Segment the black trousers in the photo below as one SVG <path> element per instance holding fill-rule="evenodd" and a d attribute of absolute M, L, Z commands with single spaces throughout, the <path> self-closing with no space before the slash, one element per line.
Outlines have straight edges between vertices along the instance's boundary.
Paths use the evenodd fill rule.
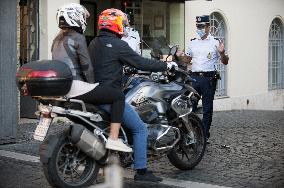
<path fill-rule="evenodd" d="M 192 75 L 192 78 L 196 80 L 196 81 L 192 83 L 193 88 L 202 96 L 203 116 L 202 122 L 205 129 L 205 134 L 208 139 L 210 137 L 210 133 L 209 131 L 211 126 L 213 113 L 213 102 L 216 88 L 217 80 L 216 80 L 212 77 L 208 77 Z M 195 103 L 194 105 L 193 103 L 193 111 L 195 112 L 197 108 L 197 104 L 199 103 Z"/>
<path fill-rule="evenodd" d="M 124 111 L 125 101 L 125 97 L 123 92 L 119 89 L 114 88 L 107 86 L 99 85 L 96 87 L 91 91 L 82 95 L 75 97 L 77 99 L 83 100 L 84 102 L 96 105 L 109 104 L 111 104 L 111 122 L 114 123 L 121 123 L 122 121 L 122 116 Z"/>

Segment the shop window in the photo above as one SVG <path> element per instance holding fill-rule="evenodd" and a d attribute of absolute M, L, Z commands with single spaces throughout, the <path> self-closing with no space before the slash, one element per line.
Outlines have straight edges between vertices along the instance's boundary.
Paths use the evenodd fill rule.
<path fill-rule="evenodd" d="M 184 46 L 184 1 L 178 2 L 180 1 L 168 1 L 162 0 L 158 1 L 144 0 L 131 0 L 133 1 L 128 0 L 123 2 L 123 8 L 125 12 L 129 15 L 130 21 L 131 26 L 137 30 L 140 35 L 141 42 L 142 56 L 149 58 L 151 58 L 150 53 L 154 51 L 160 54 L 168 53 L 168 44 L 179 45 L 182 49 Z"/>

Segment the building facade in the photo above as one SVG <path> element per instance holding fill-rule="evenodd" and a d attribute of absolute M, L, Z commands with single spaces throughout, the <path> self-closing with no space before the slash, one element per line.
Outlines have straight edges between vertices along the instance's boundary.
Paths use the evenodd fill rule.
<path fill-rule="evenodd" d="M 237 0 L 136 0 L 32 0 L 0 0 L 1 14 L 0 18 L 1 26 L 0 45 L 1 49 L 0 60 L 0 99 L 1 103 L 0 116 L 1 121 L 0 130 L 0 143 L 12 142 L 16 137 L 16 128 L 18 113 L 23 117 L 34 117 L 34 113 L 37 103 L 31 99 L 18 95 L 14 76 L 19 66 L 32 60 L 43 59 L 51 59 L 51 42 L 59 31 L 55 18 L 57 9 L 64 4 L 73 2 L 83 4 L 92 15 L 88 20 L 88 26 L 85 35 L 88 42 L 97 35 L 97 22 L 98 14 L 103 10 L 111 7 L 120 9 L 129 14 L 131 25 L 140 33 L 142 53 L 144 57 L 150 58 L 151 47 L 156 39 L 163 40 L 172 45 L 178 45 L 182 49 L 186 49 L 190 39 L 196 37 L 195 28 L 195 16 L 209 14 L 211 18 L 211 34 L 224 41 L 230 58 L 228 67 L 220 64 L 216 67 L 222 75 L 222 80 L 218 82 L 218 87 L 214 103 L 214 110 L 239 110 L 246 109 L 269 110 L 284 110 L 284 47 L 284 0 Z"/>
<path fill-rule="evenodd" d="M 121 9 L 131 15 L 131 23 L 139 32 L 143 40 L 142 47 L 143 56 L 150 58 L 148 44 L 151 46 L 151 40 L 156 37 L 164 36 L 169 43 L 174 45 L 178 45 L 185 50 L 190 39 L 196 37 L 195 28 L 195 16 L 207 14 L 211 16 L 211 32 L 214 37 L 224 40 L 230 59 L 228 67 L 220 64 L 216 67 L 220 72 L 222 76 L 222 80 L 218 82 L 218 86 L 214 103 L 215 110 L 249 109 L 272 110 L 284 110 L 284 70 L 283 59 L 284 1 L 280 0 L 249 0 L 251 1 L 241 0 L 237 1 L 231 0 L 215 0 L 207 1 L 203 0 L 185 1 L 150 1 L 152 0 L 117 1 L 87 0 L 89 1 L 67 0 L 58 1 L 54 0 L 48 1 L 40 1 L 40 58 L 51 58 L 50 49 L 52 40 L 58 31 L 55 21 L 54 16 L 58 7 L 67 2 L 75 2 L 83 4 L 88 8 L 94 3 L 96 8 L 90 12 L 97 16 L 91 18 L 92 22 L 89 31 L 91 37 L 96 35 L 96 19 L 99 13 L 106 8 L 114 7 Z"/>
<path fill-rule="evenodd" d="M 230 58 L 228 66 L 224 67 L 218 67 L 221 71 L 223 75 L 223 79 L 218 84 L 218 89 L 216 99 L 214 103 L 215 110 L 251 109 L 268 110 L 284 110 L 284 71 L 283 58 L 284 10 L 284 1 L 280 0 L 249 0 L 251 1 L 241 0 L 237 1 L 231 0 L 220 0 L 204 1 L 185 1 L 185 49 L 190 38 L 195 36 L 195 16 L 200 15 L 209 14 L 214 21 L 211 20 L 211 26 L 214 26 L 212 33 L 219 38 L 224 38 L 228 54 Z"/>
<path fill-rule="evenodd" d="M 186 49 L 190 39 L 196 37 L 195 28 L 195 16 L 207 14 L 211 16 L 211 32 L 214 37 L 224 40 L 230 59 L 228 67 L 220 64 L 216 67 L 222 75 L 222 79 L 218 84 L 214 105 L 215 110 L 253 109 L 264 110 L 284 110 L 284 65 L 283 61 L 284 11 L 284 0 L 238 0 L 213 0 L 209 1 L 199 0 L 92 0 L 1 0 L 1 11 L 1 43 L 0 66 L 1 76 L 1 125 L 15 124 L 15 119 L 8 116 L 20 112 L 21 117 L 32 117 L 37 105 L 32 99 L 20 96 L 19 100 L 13 99 L 17 94 L 14 79 L 14 74 L 19 66 L 32 60 L 43 59 L 51 59 L 51 42 L 59 31 L 55 17 L 57 9 L 64 4 L 73 2 L 83 4 L 92 15 L 88 20 L 88 26 L 85 35 L 88 42 L 97 35 L 97 16 L 103 10 L 110 7 L 121 9 L 130 15 L 130 23 L 140 33 L 140 37 L 143 41 L 141 47 L 143 56 L 150 58 L 151 47 L 156 39 L 162 39 L 173 45 L 178 45 L 182 49 Z M 0 134 L 0 139 L 12 134 L 15 138 L 15 127 L 10 130 Z M 19 111 L 12 107 L 20 103 Z M 7 80 L 12 80 L 10 84 Z M 10 131 L 9 135 L 5 134 Z"/>

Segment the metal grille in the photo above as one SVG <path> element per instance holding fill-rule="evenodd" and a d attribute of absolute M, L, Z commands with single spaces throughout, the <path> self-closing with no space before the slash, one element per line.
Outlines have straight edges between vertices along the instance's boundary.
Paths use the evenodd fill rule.
<path fill-rule="evenodd" d="M 18 16 L 18 30 L 17 34 L 18 36 L 17 40 L 18 50 L 18 67 L 28 62 L 39 59 L 39 0 L 18 0 L 17 14 Z M 35 118 L 34 112 L 37 108 L 37 102 L 29 96 L 24 96 L 20 95 L 20 117 Z"/>
<path fill-rule="evenodd" d="M 280 20 L 278 19 L 274 19 L 270 27 L 269 36 L 269 57 L 268 62 L 269 66 L 268 77 L 268 86 L 269 90 L 281 89 L 284 88 L 284 76 L 283 55 L 283 27 Z"/>
<path fill-rule="evenodd" d="M 226 49 L 227 43 L 226 35 L 227 37 L 226 26 L 223 17 L 218 13 L 217 12 L 213 12 L 210 16 L 210 21 L 211 33 L 214 37 L 219 39 L 220 40 L 224 41 L 225 47 Z M 219 59 L 219 61 L 216 68 L 219 71 L 222 78 L 223 79 L 219 80 L 217 86 L 215 95 L 218 96 L 226 96 L 227 92 L 226 83 L 226 72 L 225 65 L 222 64 Z M 227 49 L 226 50 L 227 52 Z"/>
<path fill-rule="evenodd" d="M 21 65 L 30 61 L 39 59 L 39 4 L 38 0 L 20 0 L 19 3 L 19 27 L 20 31 L 19 34 L 20 36 L 18 41 L 19 49 L 19 64 Z"/>

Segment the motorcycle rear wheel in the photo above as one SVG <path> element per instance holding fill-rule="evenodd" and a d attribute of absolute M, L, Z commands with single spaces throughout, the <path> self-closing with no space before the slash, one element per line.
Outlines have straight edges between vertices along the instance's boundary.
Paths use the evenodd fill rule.
<path fill-rule="evenodd" d="M 181 170 L 189 170 L 194 168 L 202 159 L 205 151 L 206 145 L 206 140 L 203 128 L 202 123 L 199 117 L 193 113 L 192 112 L 189 116 L 189 120 L 191 123 L 193 128 L 192 132 L 194 136 L 194 142 L 192 139 L 192 135 L 190 135 L 184 125 L 182 129 L 181 130 L 181 139 L 170 152 L 167 156 L 172 165 Z"/>
<path fill-rule="evenodd" d="M 76 188 L 85 187 L 90 185 L 96 180 L 100 167 L 95 160 L 91 158 L 84 153 L 78 148 L 70 142 L 67 136 L 61 135 L 57 142 L 53 147 L 51 155 L 47 163 L 43 164 L 44 173 L 48 181 L 51 185 L 55 187 L 66 188 Z"/>

